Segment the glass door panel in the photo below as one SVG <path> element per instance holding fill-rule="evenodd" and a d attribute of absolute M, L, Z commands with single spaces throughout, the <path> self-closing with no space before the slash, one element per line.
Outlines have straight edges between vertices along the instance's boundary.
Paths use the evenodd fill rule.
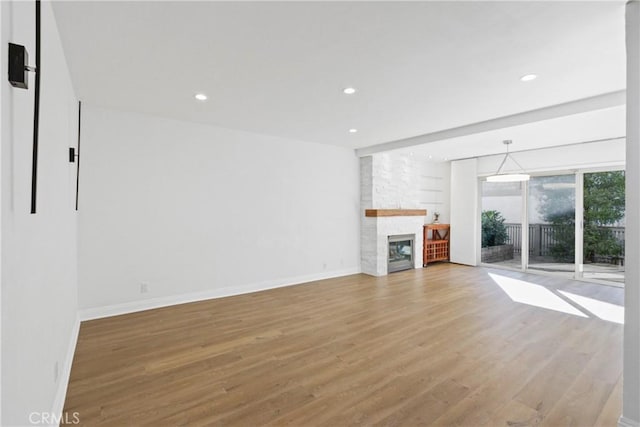
<path fill-rule="evenodd" d="M 522 226 L 522 182 L 488 182 L 484 181 L 481 188 L 482 206 L 482 237 L 481 262 L 491 264 L 514 268 L 521 268 Z"/>
<path fill-rule="evenodd" d="M 583 207 L 584 211 L 583 230 L 583 278 L 594 279 L 624 283 L 625 203 L 625 171 L 608 171 L 610 172 L 584 173 L 584 198 Z"/>
<path fill-rule="evenodd" d="M 551 176 L 532 177 L 529 182 L 528 210 L 529 234 L 529 255 L 528 268 L 545 271 L 566 273 L 567 277 L 573 277 L 575 270 L 575 188 L 576 182 L 575 175 L 557 175 Z"/>

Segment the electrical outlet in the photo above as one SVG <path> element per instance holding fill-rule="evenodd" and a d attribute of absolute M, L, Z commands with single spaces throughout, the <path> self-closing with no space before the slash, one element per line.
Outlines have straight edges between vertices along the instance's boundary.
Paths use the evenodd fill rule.
<path fill-rule="evenodd" d="M 326 271 L 327 265 L 326 261 L 324 264 L 323 262 L 323 269 L 325 269 Z"/>
<path fill-rule="evenodd" d="M 57 360 L 54 365 L 54 373 L 53 371 L 54 377 L 54 383 L 56 383 L 58 382 L 59 372 L 59 363 Z"/>
<path fill-rule="evenodd" d="M 140 284 L 140 293 L 146 293 L 148 292 L 149 284 L 147 282 L 143 282 L 141 283 Z"/>

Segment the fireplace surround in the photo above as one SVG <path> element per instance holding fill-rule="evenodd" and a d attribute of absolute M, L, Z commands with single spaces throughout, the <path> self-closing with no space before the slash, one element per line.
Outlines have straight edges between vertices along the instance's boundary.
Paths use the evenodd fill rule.
<path fill-rule="evenodd" d="M 426 211 L 413 209 L 375 209 L 366 211 L 361 224 L 361 264 L 363 273 L 378 276 L 383 276 L 389 274 L 389 236 L 412 236 L 413 264 L 410 268 L 422 268 L 422 259 L 418 255 L 422 253 L 423 247 L 422 235 Z M 374 211 L 374 215 L 366 214 Z"/>

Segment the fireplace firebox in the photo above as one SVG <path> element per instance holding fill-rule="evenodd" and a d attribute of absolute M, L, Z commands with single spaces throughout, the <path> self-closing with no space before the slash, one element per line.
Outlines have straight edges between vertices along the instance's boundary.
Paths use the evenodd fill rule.
<path fill-rule="evenodd" d="M 388 273 L 410 269 L 414 269 L 414 235 L 393 235 L 388 237 Z"/>

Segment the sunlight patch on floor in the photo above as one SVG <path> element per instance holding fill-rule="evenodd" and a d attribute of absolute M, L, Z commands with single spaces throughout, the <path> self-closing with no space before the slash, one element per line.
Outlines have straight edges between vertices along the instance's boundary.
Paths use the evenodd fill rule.
<path fill-rule="evenodd" d="M 581 317 L 590 317 L 585 314 L 543 286 L 501 275 L 490 273 L 488 274 L 498 286 L 515 302 L 565 313 Z"/>
<path fill-rule="evenodd" d="M 595 315 L 596 316 L 603 320 L 620 324 L 624 324 L 624 307 L 606 302 L 560 290 L 558 292 Z"/>

